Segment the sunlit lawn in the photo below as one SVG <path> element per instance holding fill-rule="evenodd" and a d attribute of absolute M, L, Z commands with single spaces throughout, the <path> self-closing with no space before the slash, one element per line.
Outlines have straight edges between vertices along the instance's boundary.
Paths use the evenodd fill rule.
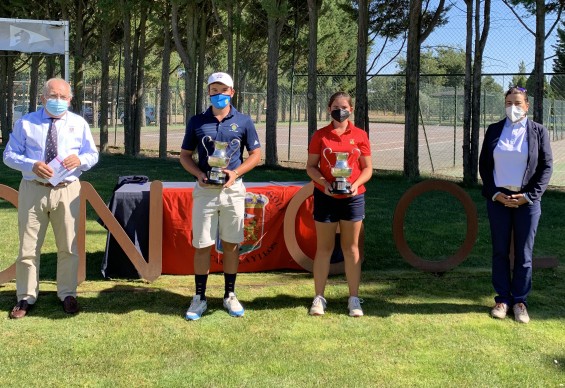
<path fill-rule="evenodd" d="M 6 313 L 0 321 L 0 386 L 336 386 L 523 386 L 558 387 L 565 384 L 565 273 L 563 269 L 565 194 L 556 191 L 548 192 L 543 201 L 543 214 L 537 237 L 536 255 L 555 255 L 562 265 L 557 269 L 535 270 L 530 305 L 531 324 L 519 325 L 510 318 L 499 322 L 488 317 L 493 295 L 490 283 L 490 240 L 483 200 L 478 188 L 465 188 L 478 208 L 479 237 L 469 257 L 457 268 L 444 274 L 425 274 L 410 267 L 399 254 L 392 239 L 392 215 L 402 194 L 414 184 L 396 175 L 377 174 L 368 186 L 365 257 L 361 295 L 366 316 L 356 320 L 347 316 L 347 286 L 343 275 L 331 277 L 327 291 L 328 313 L 317 319 L 306 315 L 313 296 L 313 281 L 310 273 L 276 272 L 238 275 L 237 293 L 247 312 L 242 319 L 230 318 L 222 308 L 223 276 L 212 275 L 209 282 L 209 310 L 200 321 L 188 322 L 182 318 L 194 291 L 192 276 L 162 276 L 151 284 L 140 280 L 103 279 L 100 270 L 107 234 L 95 221 L 96 216 L 90 211 L 87 229 L 87 280 L 78 287 L 82 313 L 72 318 L 63 313 L 55 292 L 55 246 L 50 232 L 43 250 L 40 299 L 28 317 L 16 321 L 8 319 L 8 313 L 15 302 L 15 282 L 0 285 L 0 309 Z M 416 199 L 409 208 L 404 232 L 411 247 L 418 255 L 430 260 L 441 260 L 458 248 L 465 233 L 465 219 L 460 202 L 442 192 L 431 192 Z M 82 177 L 92 183 L 104 199 L 108 199 L 118 175 L 141 174 L 166 181 L 191 180 L 177 161 L 103 155 L 100 164 Z M 0 201 L 0 269 L 13 263 L 18 247 L 16 211 L 10 204 Z M 248 176 L 249 180 L 295 181 L 308 179 L 302 170 L 260 168 Z M 0 183 L 17 188 L 20 175 L 0 165 Z"/>

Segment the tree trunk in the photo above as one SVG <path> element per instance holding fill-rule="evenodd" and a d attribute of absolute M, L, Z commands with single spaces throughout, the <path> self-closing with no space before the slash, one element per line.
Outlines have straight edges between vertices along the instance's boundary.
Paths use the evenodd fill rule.
<path fill-rule="evenodd" d="M 160 99 L 161 101 L 159 115 L 159 157 L 163 159 L 167 158 L 167 135 L 168 131 L 167 120 L 167 116 L 169 101 L 169 77 L 171 50 L 170 27 L 170 3 L 167 2 L 165 13 L 163 20 L 163 51 L 162 55 L 163 61 L 162 60 L 161 82 Z"/>
<path fill-rule="evenodd" d="M 200 15 L 200 18 L 205 18 L 206 13 L 201 9 L 193 8 L 191 4 L 191 10 L 189 14 L 189 21 L 186 28 L 187 34 L 186 51 L 190 59 L 191 68 L 190 66 L 186 71 L 185 90 L 185 115 L 187 119 L 196 114 L 196 90 L 200 87 L 197 83 L 197 73 L 198 69 L 196 56 L 197 52 L 196 42 L 199 35 L 198 32 L 199 19 L 197 15 Z"/>
<path fill-rule="evenodd" d="M 132 82 L 133 76 L 132 72 L 131 45 L 131 25 L 130 12 L 125 8 L 126 2 L 122 0 L 123 8 L 124 8 L 123 19 L 124 37 L 123 42 L 124 50 L 123 48 L 124 78 L 124 151 L 126 155 L 134 155 L 134 150 L 133 143 L 134 131 L 132 125 Z"/>
<path fill-rule="evenodd" d="M 405 133 L 404 156 L 404 175 L 411 179 L 419 178 L 419 158 L 418 151 L 419 143 L 418 139 L 419 125 L 418 126 L 420 108 L 419 103 L 420 52 L 421 45 L 433 30 L 439 21 L 445 5 L 445 0 L 440 0 L 434 14 L 427 25 L 425 30 L 421 30 L 422 26 L 421 22 L 422 18 L 422 0 L 410 0 L 409 25 L 407 51 L 406 82 L 405 109 Z"/>
<path fill-rule="evenodd" d="M 359 0 L 359 13 L 358 30 L 357 53 L 357 57 L 356 62 L 357 66 L 356 85 L 355 123 L 356 126 L 369 132 L 368 109 L 367 82 L 367 63 L 369 16 L 369 0 Z"/>
<path fill-rule="evenodd" d="M 136 119 L 135 126 L 134 149 L 134 155 L 138 155 L 140 152 L 140 141 L 141 127 L 146 126 L 145 107 L 145 93 L 144 84 L 145 66 L 144 68 L 146 52 L 146 28 L 148 15 L 150 11 L 147 6 L 142 6 L 139 26 L 136 31 L 137 52 L 138 54 L 136 62 L 137 66 L 137 76 L 135 84 L 135 102 L 134 106 Z"/>
<path fill-rule="evenodd" d="M 239 109 L 239 103 L 243 89 L 240 89 L 240 69 L 239 62 L 241 42 L 241 23 L 236 23 L 237 28 L 235 30 L 236 37 L 235 41 L 234 56 L 235 57 L 234 64 L 234 74 L 233 72 L 234 85 L 236 92 L 234 96 L 233 104 Z M 241 15 L 242 10 L 240 2 L 236 2 L 236 15 Z M 243 86 L 243 82 L 241 82 L 241 86 Z"/>
<path fill-rule="evenodd" d="M 474 180 L 471 167 L 471 118 L 475 113 L 480 116 L 480 107 L 471 106 L 472 96 L 472 66 L 473 44 L 473 0 L 465 0 L 466 6 L 466 42 L 465 65 L 463 121 L 463 144 L 462 148 L 463 170 L 463 180 L 465 184 L 472 184 Z"/>
<path fill-rule="evenodd" d="M 199 113 L 205 110 L 206 108 L 204 91 L 201 85 L 205 84 L 205 72 L 206 56 L 207 26 L 207 18 L 200 18 L 199 21 L 198 49 L 197 66 L 196 89 L 196 97 L 194 103 L 195 109 L 195 113 Z"/>
<path fill-rule="evenodd" d="M 221 20 L 215 0 L 212 0 L 212 12 L 216 21 L 217 26 L 226 42 L 227 48 L 227 71 L 230 75 L 234 74 L 233 70 L 234 70 L 234 53 L 233 30 L 233 3 L 230 1 L 224 3 L 227 20 L 227 28 L 225 23 Z"/>
<path fill-rule="evenodd" d="M 37 110 L 37 106 L 39 83 L 39 69 L 41 62 L 41 56 L 33 56 L 32 58 L 30 70 L 30 80 L 28 92 L 29 96 L 29 102 L 28 111 L 33 112 Z"/>
<path fill-rule="evenodd" d="M 75 32 L 74 41 L 73 66 L 73 75 L 72 80 L 73 98 L 71 103 L 73 111 L 83 115 L 84 93 L 84 47 L 83 43 L 84 39 L 84 21 L 83 17 L 85 12 L 85 5 L 83 0 L 77 0 L 75 3 L 75 12 L 72 18 L 75 24 L 74 28 Z"/>
<path fill-rule="evenodd" d="M 270 166 L 274 166 L 278 165 L 277 137 L 278 106 L 278 68 L 280 39 L 281 33 L 286 21 L 288 14 L 287 8 L 288 4 L 287 0 L 265 1 L 264 6 L 268 14 L 268 40 L 267 63 L 267 101 L 266 124 L 266 165 Z"/>
<path fill-rule="evenodd" d="M 480 19 L 480 6 L 481 0 L 476 0 L 475 33 L 475 54 L 473 68 L 473 88 L 472 103 L 473 109 L 471 135 L 471 140 L 470 161 L 468 183 L 473 184 L 478 184 L 478 162 L 480 149 L 479 146 L 480 120 L 482 82 L 482 72 L 483 56 L 490 25 L 490 6 L 491 0 L 484 0 L 484 15 L 482 23 Z M 482 26 L 482 34 L 480 30 L 481 24 Z"/>
<path fill-rule="evenodd" d="M 101 72 L 101 99 L 99 127 L 100 127 L 100 140 L 99 144 L 100 152 L 108 152 L 108 114 L 109 116 L 108 108 L 110 101 L 109 93 L 110 89 L 109 69 L 110 65 L 110 35 L 111 29 L 106 25 L 100 29 L 100 50 Z"/>
<path fill-rule="evenodd" d="M 535 47 L 534 81 L 535 85 L 533 92 L 534 97 L 533 116 L 533 120 L 539 123 L 543 123 L 543 110 L 544 88 L 544 63 L 545 41 L 545 19 L 546 15 L 545 0 L 536 0 L 536 24 Z"/>
<path fill-rule="evenodd" d="M 194 42 L 196 38 L 195 24 L 197 24 L 196 12 L 197 13 L 196 5 L 191 2 L 186 7 L 186 23 L 187 49 L 183 45 L 183 41 L 181 38 L 179 30 L 179 20 L 178 16 L 179 7 L 177 2 L 172 2 L 172 31 L 176 50 L 183 63 L 185 70 L 185 116 L 190 117 L 195 114 L 195 101 L 196 79 L 195 74 L 196 70 L 195 59 Z M 205 19 L 206 15 L 202 12 L 199 12 L 200 17 Z"/>
<path fill-rule="evenodd" d="M 131 113 L 130 117 L 131 123 L 131 131 L 132 135 L 131 144 L 131 155 L 138 155 L 137 139 L 139 138 L 141 126 L 140 123 L 140 113 L 138 107 L 140 103 L 138 99 L 138 85 L 140 49 L 140 39 L 139 28 L 141 28 L 141 21 L 142 17 L 140 12 L 139 18 L 140 20 L 139 26 L 136 25 L 137 15 L 134 19 L 134 27 L 132 41 L 132 49 L 131 72 L 132 74 L 130 90 L 131 96 L 131 108 L 130 106 Z"/>
<path fill-rule="evenodd" d="M 408 35 L 407 52 L 406 79 L 405 106 L 405 130 L 404 153 L 404 175 L 410 179 L 414 179 L 419 177 L 418 133 L 419 129 L 418 123 L 419 105 L 419 83 L 420 61 L 420 15 L 422 4 L 422 0 L 410 0 L 409 27 Z"/>
<path fill-rule="evenodd" d="M 56 71 L 56 59 L 58 59 L 54 56 L 48 55 L 45 58 L 46 65 L 45 70 L 45 74 L 46 80 L 48 80 L 52 78 L 57 74 Z"/>
<path fill-rule="evenodd" d="M 318 9 L 317 0 L 308 0 L 309 26 L 309 43 L 308 66 L 308 89 L 307 94 L 308 108 L 308 144 L 310 143 L 310 139 L 317 128 L 317 118 L 316 114 L 317 104 L 317 46 L 318 24 Z"/>

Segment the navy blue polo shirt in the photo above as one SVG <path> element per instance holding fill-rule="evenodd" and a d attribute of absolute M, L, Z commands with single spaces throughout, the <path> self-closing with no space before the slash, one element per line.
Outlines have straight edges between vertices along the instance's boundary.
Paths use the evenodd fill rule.
<path fill-rule="evenodd" d="M 243 163 L 243 152 L 245 147 L 249 152 L 260 147 L 260 142 L 253 122 L 249 116 L 238 112 L 234 106 L 231 105 L 229 114 L 220 122 L 213 114 L 212 107 L 210 107 L 203 113 L 193 116 L 188 122 L 182 145 L 182 149 L 190 151 L 197 149 L 198 157 L 198 165 L 201 170 L 207 173 L 211 168 L 207 162 L 207 155 L 213 153 L 214 147 L 213 141 L 207 140 L 203 143 L 202 139 L 209 135 L 213 140 L 229 143 L 226 154 L 230 158 L 230 162 L 226 168 L 233 171 Z M 235 139 L 240 140 L 240 146 L 235 142 L 231 143 Z"/>

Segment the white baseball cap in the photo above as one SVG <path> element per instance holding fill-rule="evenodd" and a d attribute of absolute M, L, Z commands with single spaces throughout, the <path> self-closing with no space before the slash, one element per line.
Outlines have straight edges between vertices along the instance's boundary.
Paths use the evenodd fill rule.
<path fill-rule="evenodd" d="M 234 84 L 232 79 L 230 75 L 226 73 L 220 72 L 216 72 L 218 73 L 214 73 L 209 76 L 207 85 L 209 86 L 211 84 L 216 83 L 220 83 L 232 88 L 233 88 Z"/>

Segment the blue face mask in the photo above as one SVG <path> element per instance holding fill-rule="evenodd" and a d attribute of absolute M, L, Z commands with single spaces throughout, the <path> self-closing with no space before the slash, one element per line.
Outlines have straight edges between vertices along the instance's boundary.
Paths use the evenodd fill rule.
<path fill-rule="evenodd" d="M 215 108 L 219 109 L 222 109 L 229 105 L 231 100 L 231 96 L 223 94 L 218 94 L 210 96 L 211 105 L 212 104 Z"/>
<path fill-rule="evenodd" d="M 45 109 L 52 115 L 55 116 L 60 116 L 65 113 L 68 109 L 68 101 L 60 99 L 48 99 L 46 103 Z"/>

